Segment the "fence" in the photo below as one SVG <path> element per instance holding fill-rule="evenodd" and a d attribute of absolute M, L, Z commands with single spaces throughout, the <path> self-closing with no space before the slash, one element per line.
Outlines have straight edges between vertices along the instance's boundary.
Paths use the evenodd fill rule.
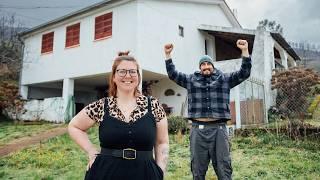
<path fill-rule="evenodd" d="M 262 124 L 266 122 L 265 119 L 265 100 L 264 85 L 263 81 L 253 78 L 249 78 L 249 79 L 242 83 L 239 88 L 240 90 L 240 105 L 241 125 L 244 126 Z"/>

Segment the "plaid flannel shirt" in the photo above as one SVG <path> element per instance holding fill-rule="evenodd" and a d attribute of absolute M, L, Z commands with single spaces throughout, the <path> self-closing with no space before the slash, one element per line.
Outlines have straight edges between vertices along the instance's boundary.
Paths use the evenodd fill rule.
<path fill-rule="evenodd" d="M 188 119 L 201 118 L 210 118 L 223 120 L 227 121 L 227 120 L 231 119 L 229 106 L 230 100 L 230 89 L 236 86 L 248 78 L 250 75 L 252 65 L 251 64 L 251 57 L 242 57 L 242 64 L 240 70 L 235 72 L 229 73 L 223 73 L 219 70 L 215 68 L 212 75 L 208 77 L 203 76 L 199 71 L 188 75 L 177 71 L 171 59 L 166 60 L 166 67 L 169 78 L 175 82 L 180 86 L 186 88 L 188 92 Z"/>

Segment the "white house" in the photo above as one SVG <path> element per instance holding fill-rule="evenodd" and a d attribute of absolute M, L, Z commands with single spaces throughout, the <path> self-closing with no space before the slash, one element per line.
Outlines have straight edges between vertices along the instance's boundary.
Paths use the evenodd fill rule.
<path fill-rule="evenodd" d="M 23 98 L 29 99 L 25 106 L 27 111 L 20 119 L 45 119 L 49 121 L 61 122 L 70 119 L 72 106 L 75 102 L 76 112 L 87 104 L 104 96 L 107 89 L 107 82 L 111 69 L 112 62 L 118 51 L 130 50 L 132 55 L 139 61 L 144 84 L 149 84 L 152 91 L 152 95 L 159 98 L 160 102 L 167 105 L 174 115 L 184 114 L 186 107 L 186 91 L 168 79 L 165 68 L 163 48 L 164 44 L 171 42 L 175 45 L 173 60 L 178 70 L 187 73 L 192 73 L 198 69 L 198 60 L 201 55 L 206 54 L 213 56 L 216 60 L 215 66 L 227 72 L 239 69 L 241 64 L 240 54 L 234 44 L 237 39 L 244 38 L 249 41 L 253 62 L 252 75 L 248 81 L 234 88 L 231 92 L 231 109 L 233 116 L 233 124 L 240 128 L 241 124 L 260 123 L 267 122 L 267 115 L 266 111 L 274 102 L 270 86 L 270 81 L 273 69 L 279 67 L 287 68 L 294 65 L 298 57 L 281 35 L 260 30 L 246 30 L 242 28 L 224 0 L 107 0 L 49 22 L 24 32 L 21 36 L 24 40 L 24 48 L 23 67 L 21 75 L 20 92 Z M 251 105 L 259 108 L 255 110 L 249 110 Z M 253 117 L 253 121 L 248 121 L 248 116 Z M 246 109 L 242 104 L 246 103 Z M 245 108 L 246 112 L 242 112 Z"/>

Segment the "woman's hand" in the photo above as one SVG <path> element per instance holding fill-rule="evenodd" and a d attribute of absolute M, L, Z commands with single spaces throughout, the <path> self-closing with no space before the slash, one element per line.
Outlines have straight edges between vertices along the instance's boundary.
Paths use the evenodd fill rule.
<path fill-rule="evenodd" d="M 88 162 L 89 161 L 87 166 L 87 170 L 89 170 L 94 162 L 97 156 L 98 153 L 99 155 L 99 152 L 95 150 L 91 151 L 88 153 L 88 160 L 89 158 Z"/>

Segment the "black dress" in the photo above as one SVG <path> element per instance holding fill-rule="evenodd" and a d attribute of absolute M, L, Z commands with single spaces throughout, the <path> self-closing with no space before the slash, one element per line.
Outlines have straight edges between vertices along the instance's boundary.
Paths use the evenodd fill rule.
<path fill-rule="evenodd" d="M 100 122 L 99 131 L 100 148 L 119 149 L 131 148 L 140 151 L 152 151 L 155 144 L 156 136 L 156 121 L 154 116 L 151 112 L 151 107 L 150 98 L 148 98 L 148 113 L 131 123 L 127 123 L 109 115 L 107 99 L 106 97 L 105 104 L 103 121 Z M 139 159 L 129 160 L 117 157 L 102 154 L 98 154 L 90 169 L 86 172 L 85 179 L 90 180 L 96 179 L 103 180 L 163 180 L 163 173 L 160 167 L 158 166 L 153 158 L 149 159 Z"/>

